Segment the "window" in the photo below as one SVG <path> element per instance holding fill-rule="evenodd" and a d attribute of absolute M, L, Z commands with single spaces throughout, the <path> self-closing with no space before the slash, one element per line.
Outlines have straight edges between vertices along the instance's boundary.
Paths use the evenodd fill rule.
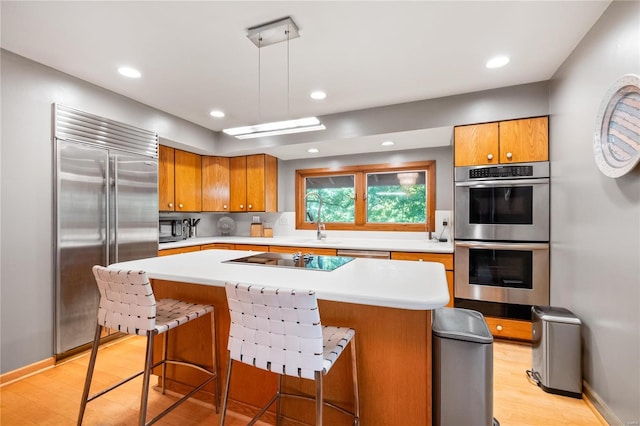
<path fill-rule="evenodd" d="M 435 220 L 435 161 L 425 161 L 392 166 L 387 165 L 352 166 L 335 169 L 309 169 L 296 171 L 296 229 L 315 229 L 318 219 L 329 229 L 340 230 L 432 231 Z"/>

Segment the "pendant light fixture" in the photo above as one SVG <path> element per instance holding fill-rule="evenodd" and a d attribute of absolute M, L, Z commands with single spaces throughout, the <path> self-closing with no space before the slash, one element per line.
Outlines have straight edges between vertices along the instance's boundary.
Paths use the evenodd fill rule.
<path fill-rule="evenodd" d="M 260 67 L 260 50 L 264 47 L 286 41 L 287 43 L 287 114 L 289 114 L 289 41 L 300 36 L 298 27 L 290 17 L 281 19 L 257 26 L 248 29 L 247 37 L 258 47 L 258 108 L 260 117 L 261 100 Z M 223 132 L 239 139 L 244 139 L 278 135 L 313 131 L 320 130 L 324 130 L 325 126 L 315 117 L 307 117 L 305 118 L 280 121 L 247 126 L 223 129 Z"/>

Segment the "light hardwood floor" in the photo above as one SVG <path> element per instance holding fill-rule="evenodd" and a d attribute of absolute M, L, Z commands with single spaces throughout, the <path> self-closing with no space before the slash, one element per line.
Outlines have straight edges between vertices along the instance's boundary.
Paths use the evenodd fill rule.
<path fill-rule="evenodd" d="M 584 400 L 547 394 L 527 380 L 525 372 L 531 365 L 531 347 L 497 341 L 494 345 L 494 415 L 502 426 L 592 425 L 598 426 L 603 425 Z M 0 425 L 51 425 L 62 426 L 75 424 L 89 356 L 85 354 L 24 379 L 3 385 L 0 389 Z M 87 405 L 84 425 L 132 425 L 137 423 L 141 379 L 139 378 Z M 140 369 L 144 355 L 144 338 L 129 337 L 102 348 L 99 354 L 94 377 L 94 389 L 101 388 Z M 159 425 L 181 426 L 218 424 L 219 418 L 211 408 L 189 400 L 158 422 Z M 176 398 L 150 391 L 149 416 L 159 412 Z M 248 418 L 231 412 L 226 423 L 232 426 L 245 425 Z"/>

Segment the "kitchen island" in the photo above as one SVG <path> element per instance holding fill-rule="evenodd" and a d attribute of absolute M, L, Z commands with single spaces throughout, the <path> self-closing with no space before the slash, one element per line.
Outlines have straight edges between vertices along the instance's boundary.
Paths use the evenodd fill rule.
<path fill-rule="evenodd" d="M 151 279 L 157 298 L 173 297 L 216 306 L 216 327 L 220 378 L 224 376 L 227 361 L 226 348 L 229 325 L 229 317 L 224 288 L 225 282 L 240 282 L 266 286 L 315 290 L 318 297 L 322 324 L 353 327 L 356 331 L 358 367 L 362 424 L 389 425 L 431 425 L 431 310 L 444 306 L 449 300 L 445 270 L 441 263 L 367 259 L 358 258 L 330 272 L 257 265 L 224 263 L 229 260 L 256 253 L 232 250 L 209 250 L 113 264 L 113 268 L 145 270 Z M 276 385 L 276 375 L 238 364 L 234 371 L 230 397 L 234 411 L 250 411 L 250 407 L 260 407 L 271 397 Z M 178 348 L 170 348 L 170 352 L 207 363 L 208 323 L 205 319 L 194 321 L 194 326 L 185 328 L 176 339 Z M 352 404 L 349 357 L 341 357 L 326 380 L 325 397 L 348 407 Z M 313 404 L 293 399 L 282 404 L 285 416 L 313 424 Z M 171 387 L 179 391 L 184 390 L 183 384 L 195 383 L 199 379 L 181 371 L 168 370 L 167 375 Z M 299 379 L 286 378 L 285 388 L 301 389 L 308 394 L 313 394 L 313 385 Z M 327 425 L 350 424 L 348 417 L 327 408 L 326 413 Z"/>

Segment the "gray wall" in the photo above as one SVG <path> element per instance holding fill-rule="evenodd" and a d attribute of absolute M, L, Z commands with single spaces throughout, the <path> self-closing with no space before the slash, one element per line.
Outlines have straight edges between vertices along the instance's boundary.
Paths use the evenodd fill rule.
<path fill-rule="evenodd" d="M 610 422 L 637 425 L 640 417 L 640 166 L 624 177 L 616 179 L 609 178 L 600 173 L 593 158 L 593 137 L 599 105 L 611 84 L 621 76 L 630 73 L 640 74 L 640 2 L 613 2 L 552 79 L 550 86 L 550 122 L 552 187 L 551 206 L 552 229 L 551 303 L 572 310 L 583 322 L 583 364 L 584 378 L 590 388 L 612 412 L 604 412 Z"/>
<path fill-rule="evenodd" d="M 57 102 L 95 114 L 157 132 L 164 137 L 196 147 L 205 147 L 213 144 L 213 132 L 62 73 L 3 50 L 1 54 L 2 121 L 0 155 L 0 237 L 0 289 L 1 293 L 0 318 L 0 369 L 2 373 L 51 357 L 53 353 L 53 317 L 54 295 L 52 263 L 53 255 L 52 222 L 52 103 Z"/>

